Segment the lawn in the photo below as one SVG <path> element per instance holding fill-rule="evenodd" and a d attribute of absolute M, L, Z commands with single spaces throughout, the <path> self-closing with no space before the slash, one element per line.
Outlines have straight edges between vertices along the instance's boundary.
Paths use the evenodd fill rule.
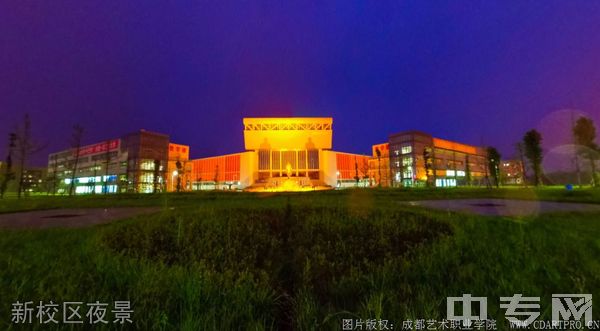
<path fill-rule="evenodd" d="M 272 197 L 275 193 L 250 193 L 219 191 L 170 194 L 135 194 L 66 196 L 48 196 L 44 194 L 38 194 L 25 198 L 17 199 L 14 195 L 4 199 L 0 199 L 0 213 L 42 209 L 63 208 L 108 207 L 131 206 L 186 206 L 201 201 L 225 198 L 234 203 L 258 199 L 264 204 L 264 197 Z M 542 200 L 568 202 L 576 202 L 600 204 L 600 189 L 583 188 L 570 191 L 561 186 L 549 186 L 541 188 L 504 187 L 499 189 L 489 189 L 476 187 L 466 188 L 449 188 L 445 189 L 421 188 L 370 189 L 369 197 L 388 199 L 397 201 L 404 200 L 475 198 L 497 198 L 531 200 Z M 324 199 L 334 201 L 340 196 L 346 196 L 353 191 L 362 191 L 362 189 L 353 190 L 327 191 L 309 193 L 308 196 L 316 196 L 318 200 Z M 279 193 L 280 196 L 290 195 L 296 197 L 304 195 L 296 193 Z M 235 199 L 228 199 L 234 194 Z"/>
<path fill-rule="evenodd" d="M 504 311 L 499 308 L 498 298 L 518 293 L 541 297 L 542 319 L 551 319 L 550 302 L 552 293 L 590 293 L 600 298 L 600 213 L 574 213 L 514 218 L 455 214 L 399 205 L 399 200 L 457 197 L 503 197 L 600 203 L 598 192 L 590 190 L 569 192 L 559 189 L 531 190 L 461 190 L 357 190 L 284 194 L 211 193 L 106 197 L 37 197 L 26 200 L 5 200 L 0 203 L 0 211 L 78 206 L 165 206 L 160 213 L 91 228 L 38 230 L 0 230 L 0 296 L 5 301 L 0 307 L 0 329 L 21 329 L 10 323 L 10 303 L 18 301 L 97 301 L 131 300 L 134 311 L 134 327 L 141 330 L 279 330 L 341 330 L 341 319 L 387 319 L 399 331 L 403 320 L 446 318 L 446 297 L 467 293 L 488 297 L 488 315 L 498 320 L 503 330 Z M 35 323 L 22 329 L 53 329 Z"/>

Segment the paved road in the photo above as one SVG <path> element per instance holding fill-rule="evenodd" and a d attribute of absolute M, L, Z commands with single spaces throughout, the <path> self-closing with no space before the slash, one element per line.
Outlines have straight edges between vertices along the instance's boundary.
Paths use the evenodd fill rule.
<path fill-rule="evenodd" d="M 484 215 L 515 216 L 533 215 L 550 212 L 582 212 L 593 211 L 600 212 L 600 205 L 594 204 L 559 202 L 524 200 L 498 199 L 458 199 L 454 200 L 427 200 L 403 202 L 401 203 L 411 205 L 428 207 L 437 209 L 466 212 Z"/>
<path fill-rule="evenodd" d="M 121 219 L 128 218 L 139 215 L 153 213 L 159 211 L 161 207 L 124 207 L 122 208 L 93 208 L 71 209 L 61 209 L 43 210 L 5 214 L 0 214 L 0 227 L 7 228 L 38 228 L 61 227 L 82 227 L 105 223 Z"/>

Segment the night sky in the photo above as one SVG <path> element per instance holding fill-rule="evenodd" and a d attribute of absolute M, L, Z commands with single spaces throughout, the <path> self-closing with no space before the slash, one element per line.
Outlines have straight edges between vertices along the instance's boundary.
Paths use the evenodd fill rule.
<path fill-rule="evenodd" d="M 48 146 L 31 161 L 35 165 L 44 165 L 48 153 L 67 148 L 73 124 L 80 123 L 86 130 L 85 143 L 92 143 L 142 128 L 170 134 L 172 142 L 191 145 L 192 158 L 243 151 L 242 117 L 297 116 L 330 116 L 334 118 L 334 150 L 370 153 L 370 145 L 385 141 L 390 133 L 413 129 L 427 131 L 437 136 L 473 144 L 497 146 L 504 155 L 512 156 L 514 143 L 530 128 L 538 128 L 546 134 L 548 151 L 567 141 L 569 107 L 590 115 L 600 127 L 600 1 L 341 1 L 337 2 L 253 1 L 86 1 L 14 1 L 0 3 L 0 157 L 5 158 L 8 132 L 29 112 L 37 140 Z"/>

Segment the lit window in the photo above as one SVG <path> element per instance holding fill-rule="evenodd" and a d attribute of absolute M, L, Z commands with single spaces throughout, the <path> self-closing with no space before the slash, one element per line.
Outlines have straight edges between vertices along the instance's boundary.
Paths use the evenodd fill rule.
<path fill-rule="evenodd" d="M 413 176 L 413 171 L 412 166 L 409 166 L 405 168 L 403 172 L 403 178 L 412 178 Z"/>
<path fill-rule="evenodd" d="M 412 146 L 402 146 L 401 149 L 402 154 L 407 154 L 412 152 Z"/>
<path fill-rule="evenodd" d="M 140 167 L 140 169 L 145 170 L 154 170 L 154 161 L 150 160 L 146 161 L 141 162 Z"/>

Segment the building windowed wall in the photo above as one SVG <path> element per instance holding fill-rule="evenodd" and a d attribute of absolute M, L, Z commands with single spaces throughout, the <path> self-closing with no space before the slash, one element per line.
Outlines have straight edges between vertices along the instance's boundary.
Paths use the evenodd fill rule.
<path fill-rule="evenodd" d="M 244 136 L 245 152 L 198 159 L 189 159 L 190 146 L 171 143 L 167 135 L 142 130 L 119 138 L 85 146 L 80 149 L 77 169 L 74 169 L 75 151 L 71 149 L 51 154 L 48 159 L 48 184 L 55 193 L 68 193 L 71 177 L 75 173 L 75 192 L 79 194 L 133 192 L 143 193 L 213 189 L 274 189 L 285 186 L 290 189 L 309 187 L 337 188 L 362 186 L 367 187 L 450 187 L 468 185 L 484 185 L 487 171 L 486 153 L 483 148 L 437 138 L 419 131 L 408 131 L 390 135 L 387 142 L 372 146 L 371 156 L 332 151 L 332 118 L 244 118 Z M 510 180 L 517 182 L 516 166 L 505 166 L 507 175 L 514 176 Z"/>
<path fill-rule="evenodd" d="M 86 194 L 132 192 L 148 193 L 162 191 L 164 187 L 164 177 L 167 161 L 168 136 L 142 130 L 117 139 L 112 139 L 95 144 L 81 147 L 78 154 L 73 148 L 50 155 L 48 159 L 48 192 L 52 194 L 68 194 L 70 189 L 73 171 L 75 171 L 75 180 L 73 186 L 75 194 Z"/>
<path fill-rule="evenodd" d="M 287 177 L 289 169 L 291 177 L 306 177 L 308 173 L 315 172 L 318 180 L 319 162 L 319 155 L 318 150 L 258 150 L 258 165 L 259 179 L 265 179 L 273 177 Z"/>
<path fill-rule="evenodd" d="M 191 190 L 197 190 L 232 189 L 236 189 L 240 188 L 240 176 L 241 154 L 232 154 L 228 155 L 191 160 Z"/>
<path fill-rule="evenodd" d="M 390 186 L 419 187 L 425 186 L 448 187 L 471 185 L 484 185 L 485 177 L 486 157 L 485 150 L 482 148 L 432 137 L 431 135 L 417 131 L 410 131 L 391 135 L 389 139 L 389 171 L 391 175 Z M 375 154 L 370 166 L 374 172 L 377 165 L 374 161 Z M 382 161 L 382 166 L 387 166 Z"/>

